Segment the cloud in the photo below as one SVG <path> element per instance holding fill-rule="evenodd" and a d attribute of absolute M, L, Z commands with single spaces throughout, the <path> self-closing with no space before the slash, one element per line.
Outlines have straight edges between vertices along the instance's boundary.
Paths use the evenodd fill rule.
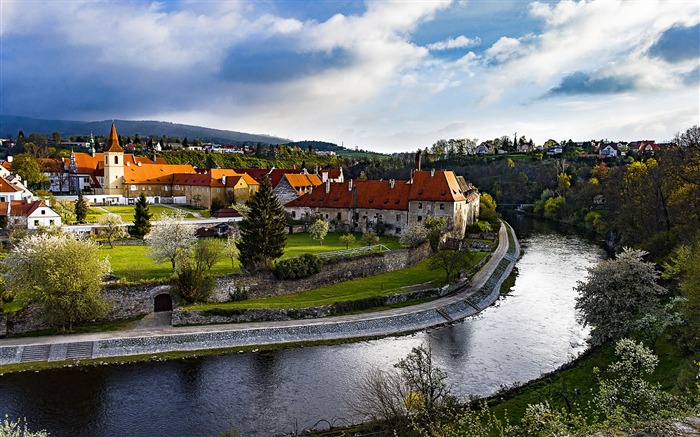
<path fill-rule="evenodd" d="M 676 63 L 692 59 L 697 60 L 700 55 L 700 23 L 693 26 L 686 27 L 680 26 L 675 26 L 664 32 L 654 44 L 649 49 L 649 55 L 660 58 L 671 63 Z"/>
<path fill-rule="evenodd" d="M 561 83 L 547 92 L 545 97 L 551 97 L 559 95 L 598 94 L 615 94 L 633 90 L 636 85 L 635 79 L 630 77 L 592 77 L 589 73 L 578 71 L 562 79 Z"/>
<path fill-rule="evenodd" d="M 459 48 L 468 48 L 478 46 L 482 41 L 477 37 L 473 38 L 469 38 L 463 35 L 461 35 L 456 38 L 450 38 L 446 40 L 430 44 L 426 46 L 429 50 L 433 50 L 438 51 L 454 49 Z"/>

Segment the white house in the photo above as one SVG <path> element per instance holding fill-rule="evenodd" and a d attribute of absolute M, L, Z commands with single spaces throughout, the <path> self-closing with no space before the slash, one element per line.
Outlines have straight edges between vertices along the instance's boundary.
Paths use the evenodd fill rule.
<path fill-rule="evenodd" d="M 0 216 L 6 216 L 8 225 L 18 227 L 26 228 L 30 230 L 34 230 L 41 226 L 61 226 L 61 218 L 59 214 L 54 211 L 43 202 L 39 200 L 32 201 L 22 200 L 20 201 L 0 202 Z"/>

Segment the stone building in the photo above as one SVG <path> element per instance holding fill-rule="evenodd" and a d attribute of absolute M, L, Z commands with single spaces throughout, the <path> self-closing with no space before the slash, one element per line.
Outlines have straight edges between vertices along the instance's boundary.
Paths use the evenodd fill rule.
<path fill-rule="evenodd" d="M 285 208 L 295 219 L 310 220 L 319 216 L 327 220 L 337 229 L 342 228 L 355 231 L 368 229 L 375 230 L 382 226 L 390 233 L 399 234 L 414 223 L 420 223 L 427 217 L 443 217 L 456 236 L 460 238 L 464 236 L 466 226 L 478 220 L 480 195 L 476 189 L 463 178 L 455 175 L 452 171 L 431 171 L 415 171 L 409 181 L 383 180 L 351 181 L 340 183 L 328 182 L 285 204 Z"/>

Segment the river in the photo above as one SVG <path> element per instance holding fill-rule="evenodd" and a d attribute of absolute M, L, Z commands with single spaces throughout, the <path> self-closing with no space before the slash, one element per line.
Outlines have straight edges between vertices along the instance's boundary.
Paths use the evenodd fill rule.
<path fill-rule="evenodd" d="M 575 321 L 575 283 L 585 278 L 586 270 L 604 256 L 603 250 L 591 240 L 570 231 L 557 230 L 553 225 L 519 216 L 508 217 L 519 237 L 524 254 L 517 263 L 518 275 L 511 292 L 477 316 L 452 325 L 404 336 L 332 346 L 319 346 L 168 361 L 63 369 L 0 376 L 0 416 L 27 417 L 30 429 L 46 429 L 54 436 L 217 436 L 220 432 L 235 429 L 244 436 L 283 433 L 326 424 L 340 425 L 354 419 L 348 407 L 358 378 L 374 367 L 389 368 L 418 344 L 430 345 L 436 362 L 448 373 L 453 392 L 459 396 L 488 395 L 500 388 L 535 378 L 558 367 L 585 350 L 587 331 Z"/>

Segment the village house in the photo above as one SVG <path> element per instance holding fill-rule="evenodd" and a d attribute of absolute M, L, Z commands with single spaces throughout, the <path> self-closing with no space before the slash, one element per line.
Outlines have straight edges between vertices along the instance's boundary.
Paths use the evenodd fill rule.
<path fill-rule="evenodd" d="M 187 204 L 210 207 L 214 200 L 218 199 L 228 204 L 235 203 L 245 203 L 251 195 L 259 189 L 259 183 L 248 175 L 239 173 L 232 169 L 200 169 L 194 174 L 189 173 L 175 174 L 173 178 L 173 196 L 185 196 Z"/>
<path fill-rule="evenodd" d="M 0 202 L 0 217 L 6 217 L 6 222 L 9 226 L 34 230 L 40 227 L 57 226 L 61 226 L 61 217 L 47 205 L 43 202 L 39 200 L 30 201 L 31 200 L 14 200 L 6 202 Z"/>
<path fill-rule="evenodd" d="M 302 195 L 311 191 L 316 187 L 323 183 L 317 175 L 304 173 L 300 174 L 283 174 L 280 180 L 273 189 L 273 193 L 275 194 L 282 204 L 284 204 Z"/>
<path fill-rule="evenodd" d="M 415 171 L 409 181 L 383 180 L 350 181 L 341 183 L 334 183 L 330 181 L 285 204 L 285 209 L 291 214 L 292 218 L 309 221 L 317 217 L 328 220 L 334 228 L 350 230 L 376 230 L 380 228 L 398 235 L 413 224 L 420 223 L 427 217 L 444 217 L 456 237 L 461 238 L 465 235 L 466 226 L 478 220 L 480 195 L 476 189 L 463 178 L 455 175 L 452 171 Z"/>

